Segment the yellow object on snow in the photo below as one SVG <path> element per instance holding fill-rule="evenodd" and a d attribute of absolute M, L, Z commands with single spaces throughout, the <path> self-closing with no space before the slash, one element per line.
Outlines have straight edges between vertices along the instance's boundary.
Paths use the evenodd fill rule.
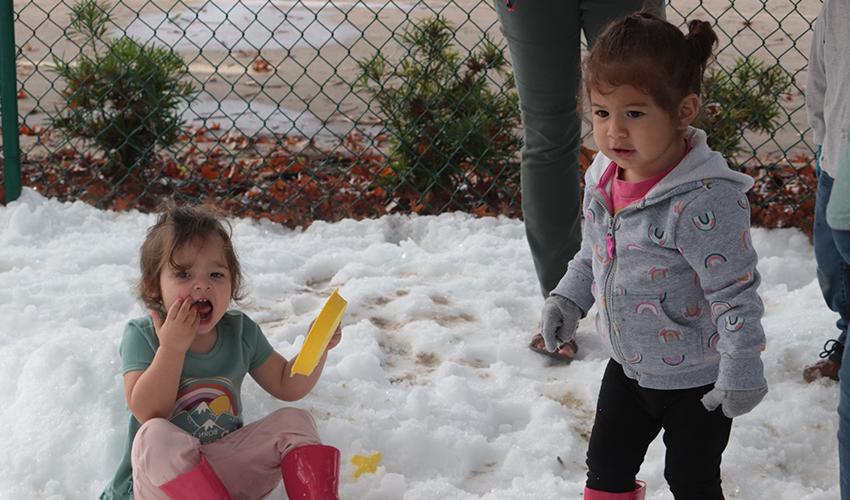
<path fill-rule="evenodd" d="M 297 374 L 310 375 L 316 367 L 329 342 L 340 322 L 347 306 L 347 301 L 339 295 L 336 288 L 323 306 L 318 316 L 311 326 L 304 343 L 291 368 L 290 376 Z"/>
<path fill-rule="evenodd" d="M 352 464 L 357 468 L 353 474 L 354 478 L 357 478 L 364 473 L 375 473 L 380 463 L 381 457 L 381 453 L 377 452 L 370 455 L 354 455 L 351 460 Z"/>

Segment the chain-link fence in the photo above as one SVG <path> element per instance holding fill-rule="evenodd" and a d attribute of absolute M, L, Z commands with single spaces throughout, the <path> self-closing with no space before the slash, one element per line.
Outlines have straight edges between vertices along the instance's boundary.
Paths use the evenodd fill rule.
<path fill-rule="evenodd" d="M 289 225 L 352 217 L 373 217 L 395 212 L 433 213 L 458 209 L 484 214 L 520 215 L 518 164 L 520 127 L 510 69 L 498 60 L 505 44 L 490 0 L 447 0 L 443 2 L 327 0 L 214 1 L 152 0 L 23 0 L 13 2 L 17 82 L 2 81 L 17 94 L 21 182 L 50 197 L 85 200 L 103 208 L 152 210 L 167 198 L 213 203 L 238 216 L 267 217 Z M 724 122 L 731 163 L 760 179 L 754 197 L 757 219 L 768 226 L 805 225 L 813 204 L 814 180 L 803 93 L 811 28 L 821 0 L 675 0 L 667 6 L 668 19 L 679 26 L 692 17 L 711 21 L 721 38 L 715 72 L 718 87 L 740 97 L 738 113 Z M 766 126 L 742 130 L 748 106 L 770 106 L 775 114 Z M 769 73 L 773 87 L 766 89 L 735 72 Z M 6 175 L 18 175 L 9 166 L 10 120 L 4 120 Z M 714 109 L 724 111 L 736 107 L 724 102 Z M 2 185 L 13 186 L 16 179 L 5 178 Z M 447 26 L 428 20 L 438 16 Z M 767 102 L 755 102 L 770 93 Z"/>

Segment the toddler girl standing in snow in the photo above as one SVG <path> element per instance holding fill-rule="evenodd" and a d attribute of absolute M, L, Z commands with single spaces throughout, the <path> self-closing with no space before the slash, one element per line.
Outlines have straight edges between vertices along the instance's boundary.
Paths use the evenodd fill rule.
<path fill-rule="evenodd" d="M 760 322 L 764 307 L 756 291 L 760 280 L 749 232 L 749 204 L 745 193 L 754 183 L 750 177 L 731 170 L 722 156 L 708 147 L 704 131 L 689 127 L 699 112 L 702 76 L 717 39 L 708 22 L 690 21 L 687 37 L 672 24 L 644 12 L 611 24 L 597 40 L 585 62 L 585 84 L 591 107 L 594 140 L 600 150 L 585 176 L 583 243 L 561 281 L 546 300 L 541 315 L 546 348 L 553 351 L 574 338 L 578 321 L 597 303 L 596 329 L 608 342 L 611 356 L 602 381 L 587 457 L 586 499 L 643 499 L 646 486 L 635 478 L 649 445 L 663 428 L 666 448 L 665 477 L 676 499 L 722 499 L 720 462 L 730 434 L 732 418 L 752 410 L 768 392 L 760 355 L 766 342 Z"/>
<path fill-rule="evenodd" d="M 120 347 L 126 401 L 131 413 L 129 434 L 122 462 L 100 499 L 203 499 L 207 500 L 260 498 L 276 486 L 282 475 L 289 498 L 324 500 L 337 499 L 339 451 L 333 447 L 321 445 L 313 418 L 306 411 L 285 407 L 243 428 L 240 389 L 246 372 L 269 394 L 284 401 L 294 401 L 308 394 L 319 378 L 326 358 L 326 352 L 311 375 L 290 377 L 290 363 L 273 349 L 257 324 L 242 312 L 228 309 L 231 301 L 241 298 L 242 273 L 228 233 L 219 220 L 203 209 L 184 207 L 167 210 L 149 230 L 140 254 L 141 279 L 138 288 L 139 296 L 152 313 L 127 323 Z M 338 329 L 327 347 L 332 349 L 342 337 Z"/>

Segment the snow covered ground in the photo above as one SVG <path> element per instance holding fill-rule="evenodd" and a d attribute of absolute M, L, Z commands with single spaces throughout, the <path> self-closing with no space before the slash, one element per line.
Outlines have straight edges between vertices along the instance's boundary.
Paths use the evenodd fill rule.
<path fill-rule="evenodd" d="M 288 358 L 297 353 L 308 324 L 334 286 L 349 300 L 342 343 L 330 354 L 326 371 L 313 393 L 296 404 L 313 412 L 325 441 L 342 449 L 342 498 L 363 500 L 504 499 L 581 499 L 585 450 L 605 358 L 592 327 L 593 311 L 579 328 L 579 358 L 569 366 L 554 366 L 524 347 L 535 328 L 542 303 L 520 221 L 451 214 L 433 217 L 388 216 L 377 220 L 316 223 L 305 231 L 234 219 L 235 243 L 248 278 L 249 300 L 241 307 L 260 323 L 273 345 Z M 0 499 L 94 499 L 111 476 L 121 450 L 127 426 L 117 349 L 124 322 L 144 313 L 130 291 L 137 274 L 138 247 L 154 216 L 100 211 L 82 203 L 62 204 L 26 190 L 19 201 L 0 208 L 0 402 L 0 429 L 4 429 L 0 457 Z M 802 383 L 800 369 L 816 358 L 823 341 L 833 333 L 835 316 L 821 303 L 811 245 L 798 230 L 755 230 L 752 237 L 759 254 L 768 346 L 764 356 L 771 393 L 754 412 L 736 420 L 722 467 L 727 499 L 837 500 L 836 389 L 834 382 Z M 658 439 L 651 447 L 639 476 L 649 484 L 649 500 L 672 499 L 663 478 L 663 447 Z M 249 422 L 283 405 L 247 380 L 242 394 Z M 379 471 L 353 479 L 352 455 L 382 453 Z"/>

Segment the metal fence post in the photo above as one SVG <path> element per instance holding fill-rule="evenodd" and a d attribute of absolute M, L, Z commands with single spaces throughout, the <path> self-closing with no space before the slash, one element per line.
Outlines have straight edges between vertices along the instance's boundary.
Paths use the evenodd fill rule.
<path fill-rule="evenodd" d="M 5 191 L 6 203 L 16 200 L 21 195 L 20 148 L 18 129 L 17 85 L 16 68 L 16 50 L 14 38 L 14 22 L 13 0 L 0 0 L 0 116 L 0 124 L 3 130 L 3 140 Z"/>

